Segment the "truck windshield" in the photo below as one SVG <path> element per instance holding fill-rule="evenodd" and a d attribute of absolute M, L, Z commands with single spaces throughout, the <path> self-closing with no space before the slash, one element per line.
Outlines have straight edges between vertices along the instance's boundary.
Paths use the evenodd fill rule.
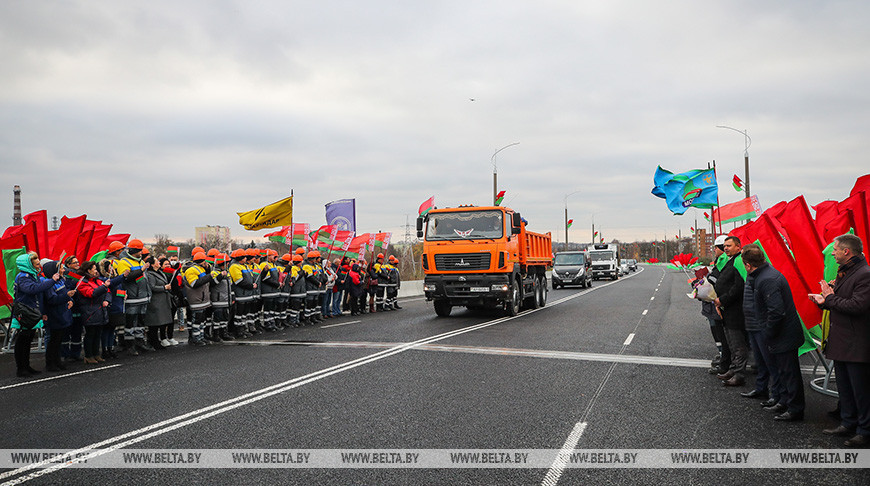
<path fill-rule="evenodd" d="M 426 240 L 486 239 L 496 239 L 502 237 L 504 231 L 503 212 L 492 210 L 490 211 L 467 211 L 430 214 L 426 231 Z"/>
<path fill-rule="evenodd" d="M 608 261 L 615 260 L 614 252 L 608 251 L 600 251 L 598 252 L 590 252 L 590 258 L 592 262 L 599 261 Z"/>
<path fill-rule="evenodd" d="M 585 264 L 585 258 L 582 253 L 568 254 L 561 253 L 555 255 L 555 265 L 574 266 L 581 266 Z"/>

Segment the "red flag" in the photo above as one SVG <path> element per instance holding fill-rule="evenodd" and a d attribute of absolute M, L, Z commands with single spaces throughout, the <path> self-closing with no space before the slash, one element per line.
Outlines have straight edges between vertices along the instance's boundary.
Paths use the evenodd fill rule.
<path fill-rule="evenodd" d="M 824 245 L 816 229 L 815 225 L 803 196 L 799 196 L 788 203 L 785 210 L 778 219 L 788 236 L 794 258 L 799 264 L 798 270 L 808 286 L 824 278 L 824 259 L 823 255 Z"/>
<path fill-rule="evenodd" d="M 1 238 L 3 239 L 19 235 L 23 236 L 24 240 L 24 245 L 27 251 L 33 251 L 39 253 L 37 239 L 37 230 L 35 221 L 32 220 L 21 225 L 8 227 Z M 44 256 L 40 256 L 41 259 Z"/>
<path fill-rule="evenodd" d="M 765 213 L 758 219 L 758 239 L 767 254 L 772 266 L 781 272 L 788 282 L 797 311 L 808 329 L 818 325 L 821 321 L 821 310 L 805 296 L 811 292 L 811 288 L 802 276 L 798 265 L 785 243 L 773 220 Z M 813 288 L 818 291 L 814 282 Z"/>
<path fill-rule="evenodd" d="M 100 251 L 107 249 L 109 244 L 113 241 L 118 241 L 125 245 L 126 245 L 132 234 L 115 234 L 113 235 L 108 235 L 105 240 L 105 248 L 101 248 Z"/>
<path fill-rule="evenodd" d="M 824 201 L 812 207 L 816 212 L 815 223 L 819 235 L 823 238 L 823 243 L 829 243 L 830 241 L 825 239 L 825 227 L 828 222 L 836 217 L 839 213 L 837 201 L 830 200 L 828 201 Z"/>
<path fill-rule="evenodd" d="M 111 224 L 106 225 L 102 224 L 101 225 L 95 226 L 93 236 L 86 252 L 88 259 L 95 254 L 100 251 L 108 248 L 108 246 L 111 241 L 105 241 L 113 225 Z"/>
<path fill-rule="evenodd" d="M 47 258 L 49 254 L 48 239 L 47 210 L 39 210 L 24 216 L 25 223 L 34 222 L 36 240 L 35 245 L 38 248 L 34 250 L 40 255 L 40 258 Z"/>
<path fill-rule="evenodd" d="M 841 209 L 840 213 L 825 225 L 824 241 L 831 242 L 836 237 L 849 232 L 849 230 L 855 228 L 855 221 L 853 216 L 853 212 L 849 209 Z"/>
<path fill-rule="evenodd" d="M 58 258 L 61 253 L 74 254 L 78 238 L 82 231 L 83 226 L 86 220 L 86 215 L 82 215 L 74 218 L 61 217 L 61 222 L 48 258 Z"/>
<path fill-rule="evenodd" d="M 83 231 L 78 237 L 75 251 L 75 255 L 81 263 L 87 261 L 87 252 L 90 246 L 90 243 L 93 238 L 94 232 L 95 230 L 93 226 L 91 228 Z"/>
<path fill-rule="evenodd" d="M 854 227 L 855 233 L 864 243 L 864 253 L 866 258 L 870 253 L 870 245 L 866 242 L 870 242 L 870 219 L 868 219 L 868 209 L 865 197 L 866 193 L 860 191 L 855 193 L 846 199 L 839 203 L 838 207 L 841 212 L 845 209 L 851 210 L 854 218 Z"/>
<path fill-rule="evenodd" d="M 428 199 L 421 204 L 418 211 L 418 216 L 423 216 L 429 212 L 434 206 L 434 195 Z"/>
<path fill-rule="evenodd" d="M 850 196 L 862 191 L 870 192 L 870 174 L 868 174 L 858 178 L 850 193 Z"/>

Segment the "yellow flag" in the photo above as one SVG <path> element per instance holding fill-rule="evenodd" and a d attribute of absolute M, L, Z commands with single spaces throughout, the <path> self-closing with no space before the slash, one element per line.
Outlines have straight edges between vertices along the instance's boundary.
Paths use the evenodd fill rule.
<path fill-rule="evenodd" d="M 239 218 L 239 224 L 243 225 L 247 230 L 257 230 L 278 227 L 291 224 L 292 218 L 293 196 L 281 200 L 273 203 L 261 208 L 244 212 L 238 212 Z"/>

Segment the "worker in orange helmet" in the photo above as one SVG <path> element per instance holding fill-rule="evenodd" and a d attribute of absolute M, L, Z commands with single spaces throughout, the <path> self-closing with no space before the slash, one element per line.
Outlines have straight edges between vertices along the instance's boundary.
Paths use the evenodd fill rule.
<path fill-rule="evenodd" d="M 302 269 L 303 261 L 303 257 L 299 253 L 292 256 L 292 265 L 288 269 L 288 273 L 284 280 L 289 280 L 289 305 L 288 316 L 290 320 L 290 324 L 298 327 L 301 323 L 303 316 L 305 300 L 307 296 L 305 274 Z"/>
<path fill-rule="evenodd" d="M 235 297 L 235 302 L 232 323 L 237 338 L 248 338 L 253 334 L 249 331 L 254 328 L 252 310 L 253 295 L 256 288 L 252 273 L 247 266 L 247 256 L 244 249 L 236 249 L 231 254 L 232 261 L 229 267 L 228 271 Z"/>
<path fill-rule="evenodd" d="M 206 311 L 211 307 L 210 294 L 210 285 L 213 280 L 206 266 L 207 254 L 201 251 L 194 254 L 191 261 L 187 264 L 184 270 L 184 285 L 190 308 L 193 314 L 188 339 L 188 345 L 197 346 L 203 346 L 208 344 L 203 332 L 207 326 L 207 316 Z"/>
<path fill-rule="evenodd" d="M 153 347 L 145 341 L 144 322 L 144 317 L 147 310 L 151 295 L 151 289 L 145 274 L 146 267 L 142 260 L 142 251 L 145 247 L 140 239 L 133 239 L 128 242 L 127 247 L 121 254 L 119 259 L 113 262 L 117 274 L 125 274 L 124 283 L 125 294 L 124 307 L 124 314 L 125 322 L 124 329 L 123 348 L 132 355 L 138 355 L 140 351 L 154 351 Z"/>
<path fill-rule="evenodd" d="M 305 262 L 303 263 L 302 268 L 305 274 L 306 286 L 305 312 L 303 320 L 310 324 L 318 324 L 324 320 L 321 314 L 320 295 L 320 290 L 325 283 L 325 275 L 319 265 L 318 260 L 321 256 L 319 251 L 313 250 L 307 253 Z"/>
<path fill-rule="evenodd" d="M 261 255 L 265 251 L 265 261 L 259 264 L 260 287 L 261 291 L 260 294 L 263 311 L 263 326 L 266 331 L 277 331 L 283 329 L 283 325 L 279 327 L 278 305 L 279 301 L 280 272 L 275 264 L 277 255 L 273 250 L 266 249 L 260 251 Z"/>
<path fill-rule="evenodd" d="M 401 309 L 397 301 L 398 291 L 400 284 L 400 279 L 398 267 L 399 260 L 393 255 L 389 255 L 386 271 L 387 275 L 387 281 L 385 307 L 389 310 Z"/>

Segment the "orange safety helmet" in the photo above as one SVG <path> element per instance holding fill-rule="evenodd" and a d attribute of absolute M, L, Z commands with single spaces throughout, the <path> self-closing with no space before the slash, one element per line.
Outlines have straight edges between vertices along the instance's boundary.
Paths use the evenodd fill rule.
<path fill-rule="evenodd" d="M 144 246 L 141 240 L 137 239 L 132 239 L 134 240 L 130 240 L 126 247 L 132 249 L 137 249 L 141 250 L 145 247 Z"/>
<path fill-rule="evenodd" d="M 258 257 L 259 255 L 259 251 L 255 248 L 250 248 L 245 250 L 246 255 L 250 257 Z"/>
<path fill-rule="evenodd" d="M 378 253 L 376 257 L 376 259 L 382 259 L 384 258 L 384 254 L 382 253 Z"/>
<path fill-rule="evenodd" d="M 220 251 L 216 249 L 212 248 L 213 249 L 209 249 L 206 253 L 207 256 L 212 257 L 216 256 L 220 254 Z"/>
<path fill-rule="evenodd" d="M 205 253 L 205 249 L 199 246 L 195 246 L 191 251 L 191 255 L 195 255 L 196 253 L 201 252 Z"/>
<path fill-rule="evenodd" d="M 320 252 L 316 250 L 311 250 L 313 251 L 308 252 L 307 257 L 309 259 L 313 258 L 317 258 L 321 256 Z"/>
<path fill-rule="evenodd" d="M 388 259 L 390 263 L 398 263 L 398 260 L 394 255 L 390 255 L 389 259 Z"/>
<path fill-rule="evenodd" d="M 218 264 L 226 263 L 229 259 L 227 255 L 223 253 L 218 253 L 215 257 L 215 263 Z"/>
<path fill-rule="evenodd" d="M 245 251 L 242 249 L 237 249 L 232 251 L 231 256 L 233 259 L 243 258 L 246 256 Z"/>
<path fill-rule="evenodd" d="M 147 248 L 143 247 L 142 252 L 141 250 L 142 255 L 148 255 L 150 254 L 150 250 Z"/>
<path fill-rule="evenodd" d="M 204 252 L 200 251 L 201 252 L 196 252 L 193 256 L 193 260 L 195 261 L 199 261 L 206 260 L 207 256 Z"/>
<path fill-rule="evenodd" d="M 301 255 L 305 254 L 306 250 L 305 247 L 300 247 L 296 249 L 295 254 Z"/>
<path fill-rule="evenodd" d="M 112 241 L 108 247 L 108 251 L 109 253 L 113 253 L 121 250 L 124 248 L 124 244 L 119 241 Z"/>
<path fill-rule="evenodd" d="M 298 254 L 297 254 L 292 257 L 292 261 L 295 262 L 302 262 L 303 260 L 302 255 Z"/>
<path fill-rule="evenodd" d="M 281 256 L 281 260 L 285 261 L 286 262 L 291 262 L 293 257 L 288 253 L 286 253 Z"/>

